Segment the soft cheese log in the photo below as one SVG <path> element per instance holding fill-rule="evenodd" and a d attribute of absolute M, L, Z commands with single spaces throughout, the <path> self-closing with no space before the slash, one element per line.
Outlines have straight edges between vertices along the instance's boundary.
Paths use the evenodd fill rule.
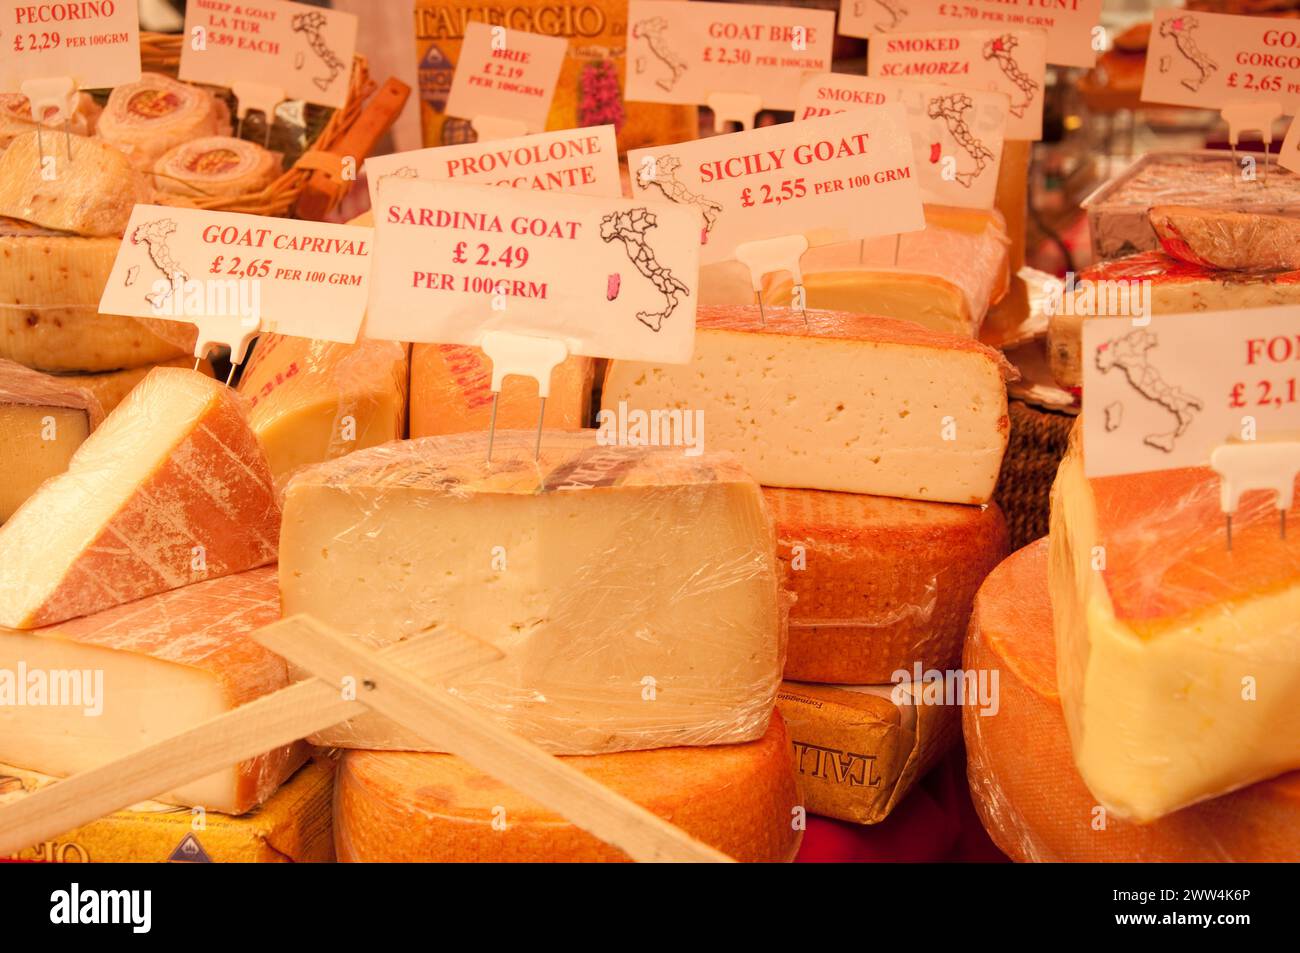
<path fill-rule="evenodd" d="M 412 438 L 487 430 L 492 417 L 491 360 L 478 348 L 470 346 L 415 344 L 412 352 L 410 425 Z M 586 426 L 590 412 L 596 360 L 572 354 L 553 370 L 542 423 L 546 429 L 569 430 Z M 537 383 L 532 379 L 515 375 L 505 378 L 497 404 L 497 427 L 503 429 L 537 428 L 540 407 Z"/>
<path fill-rule="evenodd" d="M 552 752 L 582 754 L 686 744 L 698 745 L 753 740 L 766 729 L 784 658 L 786 596 L 779 590 L 771 523 L 758 486 L 724 453 L 686 458 L 679 449 L 599 447 L 592 433 L 545 433 L 539 463 L 533 461 L 534 431 L 497 431 L 491 465 L 487 464 L 487 434 L 424 438 L 367 449 L 297 473 L 286 488 L 280 564 L 284 614 L 306 612 L 375 646 L 449 627 L 501 647 L 506 659 L 457 677 L 450 684 L 456 694 Z M 364 718 L 319 734 L 317 743 L 355 747 L 430 750 L 430 743 L 389 724 Z"/>
<path fill-rule="evenodd" d="M 207 89 L 181 82 L 163 74 L 145 72 L 138 81 L 113 88 L 99 120 L 98 134 L 122 152 L 137 169 L 148 172 L 160 157 L 174 147 L 199 138 L 230 135 L 230 111 L 224 102 Z"/>
<path fill-rule="evenodd" d="M 264 568 L 201 583 L 32 631 L 0 629 L 0 699 L 6 674 L 10 693 L 24 696 L 23 704 L 12 698 L 0 706 L 0 762 L 60 777 L 85 771 L 187 730 L 289 683 L 286 662 L 248 637 L 251 632 L 276 620 L 279 616 L 275 568 Z M 156 796 L 159 800 L 233 814 L 241 814 L 267 799 L 305 759 L 307 746 L 296 742 Z M 47 696 L 44 702 L 33 701 L 34 684 L 49 684 L 52 692 L 66 674 L 68 685 L 81 684 L 80 698 Z"/>
<path fill-rule="evenodd" d="M 66 472 L 46 482 L 0 529 L 0 625 L 25 629 L 50 624 L 203 580 L 274 562 L 280 515 L 266 458 L 247 422 L 245 401 L 225 386 L 191 369 L 157 368 L 132 391 L 75 453 Z"/>
<path fill-rule="evenodd" d="M 70 382 L 0 359 L 0 474 L 0 524 L 4 521 L 49 478 L 65 471 L 73 455 L 103 418 L 102 407 L 94 395 Z"/>
<path fill-rule="evenodd" d="M 405 429 L 408 368 L 408 345 L 396 342 L 362 339 L 353 345 L 272 334 L 262 334 L 240 379 L 239 390 L 250 402 L 249 422 L 267 454 L 274 477 L 279 481 L 297 468 L 335 458 L 352 451 L 403 438 Z"/>
<path fill-rule="evenodd" d="M 698 316 L 695 352 L 690 365 L 674 366 L 612 361 L 602 396 L 603 407 L 614 412 L 668 410 L 703 412 L 705 448 L 731 450 L 761 485 L 832 490 L 947 502 L 984 503 L 991 498 L 1009 430 L 1004 379 L 1015 373 L 998 352 L 968 339 L 928 330 L 910 322 L 831 312 L 767 310 L 765 325 L 758 308 L 702 309 Z"/>
<path fill-rule="evenodd" d="M 1300 766 L 1300 569 L 1300 545 L 1281 539 L 1274 494 L 1248 493 L 1234 516 L 1232 548 L 1228 549 L 1218 476 L 1206 467 L 1091 480 L 1085 477 L 1076 427 L 1071 450 L 1059 469 L 1052 496 L 1050 574 L 1058 658 L 1058 678 L 1076 764 L 1093 794 L 1115 814 L 1144 822 L 1193 804 Z M 1292 527 L 1300 517 L 1299 502 L 1287 514 Z"/>
<path fill-rule="evenodd" d="M 246 192 L 257 192 L 269 185 L 280 173 L 281 163 L 276 155 L 256 144 L 228 136 L 209 136 L 185 142 L 163 154 L 152 166 L 152 182 L 159 191 L 183 196 L 210 198 L 218 197 L 235 198 Z"/>
<path fill-rule="evenodd" d="M 1030 862 L 1094 862 L 1295 861 L 1300 855 L 1300 772 L 1293 772 L 1178 811 L 1147 824 L 1132 823 L 1102 809 L 1073 764 L 1057 680 L 1057 665 L 1048 577 L 1048 542 L 1045 538 L 1013 554 L 991 573 L 976 598 L 963 666 L 970 671 L 996 673 L 1000 702 L 996 714 L 982 716 L 976 707 L 962 708 L 971 795 L 983 824 L 1000 849 L 1015 860 Z"/>
<path fill-rule="evenodd" d="M 350 751 L 344 756 L 336 782 L 335 830 L 338 859 L 345 862 L 612 862 L 629 860 L 626 854 L 578 828 L 556 814 L 451 755 L 392 752 Z M 566 763 L 740 862 L 779 862 L 793 860 L 802 836 L 793 823 L 800 801 L 791 765 L 789 737 L 779 714 L 773 714 L 767 731 L 757 740 L 742 744 L 672 748 L 565 758 Z"/>
<path fill-rule="evenodd" d="M 995 502 L 982 507 L 913 501 L 825 491 L 767 488 L 763 492 L 776 527 L 779 559 L 787 566 L 786 584 L 797 596 L 791 609 L 785 678 L 799 681 L 866 685 L 892 682 L 896 671 L 912 672 L 913 667 L 948 669 L 959 663 L 972 600 L 983 578 L 1008 552 L 1007 526 Z"/>
<path fill-rule="evenodd" d="M 1072 306 L 1061 308 L 1049 316 L 1048 343 L 1049 366 L 1057 382 L 1064 387 L 1082 386 L 1082 342 L 1083 324 L 1087 317 L 1108 316 L 1112 308 L 1126 309 L 1130 287 L 1139 291 L 1149 282 L 1151 314 L 1172 314 L 1292 305 L 1300 305 L 1300 271 L 1260 275 L 1212 270 L 1176 259 L 1160 252 L 1148 252 L 1101 264 L 1083 270 L 1077 278 L 1081 288 L 1076 292 Z M 1116 294 L 1109 298 L 1108 281 Z M 1130 312 L 1120 309 L 1119 316 L 1125 316 Z"/>
<path fill-rule="evenodd" d="M 194 363 L 192 357 L 184 356 L 158 364 L 121 370 L 95 373 L 73 373 L 57 375 L 56 379 L 88 391 L 95 396 L 106 413 L 111 411 L 156 367 L 160 366 L 192 368 Z M 199 362 L 199 371 L 210 377 L 214 376 L 211 363 L 206 357 Z"/>
<path fill-rule="evenodd" d="M 1151 224 L 1165 252 L 1178 259 L 1207 268 L 1255 273 L 1300 271 L 1300 218 L 1179 206 L 1156 206 L 1149 211 Z"/>
<path fill-rule="evenodd" d="M 46 179 L 42 171 L 49 166 L 42 162 L 37 133 L 28 133 L 16 138 L 0 156 L 0 215 L 30 222 L 47 228 L 95 237 L 121 237 L 135 204 L 150 202 L 153 190 L 144 176 L 133 168 L 122 153 L 101 140 L 77 136 L 66 137 L 73 157 L 68 159 L 62 136 L 58 137 L 58 149 L 52 147 L 54 178 Z"/>

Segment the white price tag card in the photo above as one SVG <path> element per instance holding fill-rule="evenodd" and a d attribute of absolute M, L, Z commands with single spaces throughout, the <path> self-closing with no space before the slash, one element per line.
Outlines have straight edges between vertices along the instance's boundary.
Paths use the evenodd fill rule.
<path fill-rule="evenodd" d="M 1277 161 L 1282 167 L 1295 172 L 1300 172 L 1300 118 L 1293 117 L 1291 121 L 1279 152 Z"/>
<path fill-rule="evenodd" d="M 920 34 L 893 35 L 869 44 L 868 75 L 884 79 L 925 81 L 953 87 L 1001 92 L 1010 98 L 1007 138 L 1015 140 L 1037 140 L 1041 138 L 1046 66 L 1046 34 L 1038 30 L 1011 31 L 971 30 L 955 30 Z"/>
<path fill-rule="evenodd" d="M 368 158 L 365 165 L 372 207 L 378 207 L 378 183 L 389 177 L 427 179 L 569 193 L 618 197 L 623 195 L 614 126 L 604 125 L 491 141 L 424 149 Z"/>
<path fill-rule="evenodd" d="M 1103 0 L 841 0 L 839 32 L 847 36 L 870 37 L 885 34 L 974 29 L 1005 31 L 1040 29 L 1047 34 L 1046 61 L 1055 65 L 1085 67 L 1094 66 L 1097 55 L 1104 47 L 1104 33 L 1099 19 Z"/>
<path fill-rule="evenodd" d="M 189 0 L 184 27 L 187 40 L 182 46 L 179 75 L 182 80 L 225 86 L 241 80 L 284 90 L 287 100 L 301 100 L 338 109 L 347 99 L 358 26 L 356 15 L 283 0 Z"/>
<path fill-rule="evenodd" d="M 793 110 L 800 81 L 807 72 L 825 72 L 831 69 L 835 14 L 829 10 L 749 4 L 668 0 L 630 0 L 628 7 L 628 63 L 625 96 L 627 100 L 706 106 L 711 93 L 753 93 L 761 96 L 761 108 Z"/>
<path fill-rule="evenodd" d="M 1215 109 L 1238 103 L 1281 102 L 1291 111 L 1300 106 L 1300 24 L 1296 20 L 1193 12 L 1182 9 L 1163 9 L 1156 11 L 1150 35 L 1141 101 Z"/>
<path fill-rule="evenodd" d="M 891 102 L 904 106 L 912 142 L 914 163 L 924 202 L 971 208 L 993 208 L 1004 137 L 1009 113 L 1009 98 L 1003 93 L 958 89 L 934 84 L 884 80 L 849 74 L 827 73 L 808 77 L 801 86 L 796 121 L 853 110 L 870 110 Z"/>
<path fill-rule="evenodd" d="M 568 41 L 562 37 L 542 35 L 474 21 L 466 25 L 463 40 L 444 111 L 447 115 L 465 119 L 487 117 L 521 121 L 530 133 L 544 130 L 561 68 L 568 49 Z"/>
<path fill-rule="evenodd" d="M 746 242 L 803 234 L 813 246 L 877 235 L 914 231 L 925 227 L 921 198 L 903 106 L 887 103 L 873 110 L 846 112 L 796 123 L 785 123 L 663 147 L 628 151 L 628 163 L 634 196 L 654 202 L 678 204 L 695 212 L 703 264 L 734 259 L 736 246 Z"/>
<path fill-rule="evenodd" d="M 698 218 L 688 210 L 625 199 L 507 189 L 392 177 L 381 183 L 376 211 L 376 265 L 367 324 L 367 337 L 416 342 L 477 345 L 488 330 L 563 340 L 572 354 L 685 364 L 693 352 L 699 259 Z"/>
<path fill-rule="evenodd" d="M 1085 463 L 1088 476 L 1095 477 L 1206 465 L 1213 449 L 1231 439 L 1265 438 L 1300 432 L 1300 308 L 1288 307 L 1142 317 L 1090 318 L 1083 322 L 1083 372 Z M 1125 292 L 1139 297 L 1144 292 L 1130 286 Z"/>
<path fill-rule="evenodd" d="M 46 0 L 0 0 L 0 92 L 19 92 L 24 81 L 67 76 L 74 79 L 78 88 L 108 88 L 139 80 L 141 72 L 137 0 L 111 0 L 107 2 L 50 2 Z"/>
<path fill-rule="evenodd" d="M 349 343 L 355 340 L 367 307 L 373 228 L 152 205 L 136 205 L 98 307 L 101 313 L 197 322 L 212 316 L 259 320 L 263 331 Z"/>

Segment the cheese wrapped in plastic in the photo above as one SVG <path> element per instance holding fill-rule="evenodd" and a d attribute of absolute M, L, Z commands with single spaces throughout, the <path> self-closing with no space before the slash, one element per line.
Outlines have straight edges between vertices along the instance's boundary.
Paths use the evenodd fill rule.
<path fill-rule="evenodd" d="M 1073 760 L 1057 677 L 1057 651 L 1053 635 L 1053 594 L 1048 585 L 1048 539 L 1042 539 L 1013 554 L 990 574 L 976 599 L 962 667 L 997 679 L 999 705 L 994 713 L 965 705 L 962 712 L 971 796 L 983 824 L 998 847 L 1014 860 L 1025 862 L 1224 862 L 1294 861 L 1300 854 L 1300 772 L 1293 772 L 1196 804 L 1144 824 L 1124 819 L 1101 805 L 1080 776 Z M 1162 768 L 1154 763 L 1153 778 Z"/>
<path fill-rule="evenodd" d="M 229 136 L 231 131 L 229 109 L 225 102 L 206 89 L 178 81 L 162 74 L 145 72 L 139 81 L 118 86 L 111 93 L 99 121 L 98 133 L 107 142 L 123 153 L 134 167 L 142 172 L 150 172 L 160 157 L 182 143 L 211 136 Z"/>
<path fill-rule="evenodd" d="M 1246 493 L 1233 519 L 1231 548 L 1220 506 L 1220 479 L 1209 467 L 1087 479 L 1076 427 L 1072 448 L 1060 467 L 1052 494 L 1050 573 L 1061 696 L 1076 766 L 1092 792 L 1111 812 L 1143 823 L 1300 766 L 1300 579 L 1300 546 L 1281 535 L 1274 494 Z M 1292 527 L 1300 516 L 1300 504 L 1287 513 Z"/>
<path fill-rule="evenodd" d="M 154 187 L 163 192 L 194 198 L 234 197 L 247 192 L 258 192 L 269 184 L 281 173 L 281 163 L 277 156 L 256 144 L 227 136 L 209 136 L 181 143 L 163 154 L 152 166 Z"/>
<path fill-rule="evenodd" d="M 1151 223 L 1164 251 L 1173 257 L 1205 268 L 1253 273 L 1290 272 L 1300 270 L 1300 218 L 1179 206 L 1158 206 L 1149 211 Z"/>
<path fill-rule="evenodd" d="M 754 740 L 766 730 L 784 660 L 788 596 L 780 589 L 771 522 L 758 485 L 726 454 L 685 455 L 680 448 L 601 446 L 592 432 L 543 434 L 540 460 L 534 460 L 534 432 L 498 430 L 489 464 L 486 433 L 424 438 L 362 450 L 297 473 L 286 487 L 280 563 L 284 615 L 303 612 L 377 647 L 427 631 L 454 630 L 495 645 L 506 657 L 449 681 L 454 694 L 554 753 L 585 754 L 665 746 L 722 744 Z M 438 750 L 408 731 L 365 717 L 318 734 L 317 743 L 350 747 Z"/>
<path fill-rule="evenodd" d="M 32 116 L 30 102 L 26 96 L 19 93 L 0 94 L 0 151 L 5 149 L 18 136 L 35 130 L 36 122 Z M 47 109 L 42 124 L 53 132 L 57 131 L 61 135 L 64 128 L 77 136 L 90 136 L 94 134 L 101 108 L 88 93 L 80 92 L 77 96 L 76 107 L 71 117 L 66 120 L 55 118 L 53 109 Z"/>

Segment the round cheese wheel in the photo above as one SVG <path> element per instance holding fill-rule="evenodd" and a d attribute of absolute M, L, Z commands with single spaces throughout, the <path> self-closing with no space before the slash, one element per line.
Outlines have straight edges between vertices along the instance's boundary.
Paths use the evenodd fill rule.
<path fill-rule="evenodd" d="M 926 502 L 813 490 L 765 488 L 764 493 L 776 527 L 779 557 L 787 567 L 786 584 L 798 597 L 790 612 L 789 641 L 784 676 L 788 680 L 862 685 L 891 683 L 897 670 L 952 668 L 959 662 L 972 601 L 984 578 L 1008 552 L 1008 534 L 1002 511 L 993 503 L 981 506 Z"/>
<path fill-rule="evenodd" d="M 122 151 L 137 169 L 148 171 L 161 156 L 173 147 L 197 138 L 230 134 L 229 108 L 208 90 L 187 84 L 158 73 L 144 73 L 139 81 L 118 86 L 113 90 L 99 119 L 98 134 L 109 143 Z"/>
<path fill-rule="evenodd" d="M 164 192 L 193 197 L 229 197 L 260 190 L 274 180 L 280 171 L 280 162 L 274 154 L 255 144 L 227 136 L 210 136 L 181 144 L 164 154 L 153 166 L 155 187 Z"/>
<path fill-rule="evenodd" d="M 336 782 L 334 823 L 338 860 L 352 862 L 625 862 L 628 856 L 453 755 L 352 750 L 344 755 Z M 746 744 L 672 748 L 563 758 L 570 765 L 739 861 L 786 862 L 797 852 L 801 832 L 794 828 L 795 810 L 799 805 L 789 737 L 780 715 L 774 712 L 766 735 Z"/>
<path fill-rule="evenodd" d="M 991 573 L 977 595 L 964 657 L 966 670 L 997 672 L 999 706 L 996 714 L 982 715 L 975 706 L 962 707 L 971 794 L 985 828 L 1001 850 L 1017 861 L 1088 862 L 1113 861 L 1166 862 L 1244 861 L 1295 861 L 1300 855 L 1300 772 L 1293 772 L 1184 809 L 1142 826 L 1108 815 L 1085 786 L 1074 765 L 1056 679 L 1056 658 L 1047 570 L 1048 540 L 1040 540 L 1012 555 Z"/>

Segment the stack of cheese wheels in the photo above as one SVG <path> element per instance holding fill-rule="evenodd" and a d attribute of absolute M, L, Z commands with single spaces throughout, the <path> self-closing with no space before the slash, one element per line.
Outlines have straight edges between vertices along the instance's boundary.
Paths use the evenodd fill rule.
<path fill-rule="evenodd" d="M 1045 538 L 1015 553 L 990 574 L 976 598 L 965 654 L 965 668 L 997 674 L 1000 701 L 996 711 L 982 715 L 977 708 L 965 707 L 963 717 L 971 792 L 984 825 L 1002 851 L 1017 861 L 1098 862 L 1294 861 L 1300 854 L 1300 771 L 1285 775 L 1182 809 L 1145 825 L 1127 821 L 1107 811 L 1085 785 L 1074 764 L 1057 678 L 1057 663 L 1048 575 L 1048 542 Z"/>
<path fill-rule="evenodd" d="M 148 173 L 166 152 L 186 142 L 211 136 L 228 136 L 230 132 L 230 114 L 225 102 L 203 88 L 180 82 L 162 74 L 144 72 L 139 81 L 115 87 L 100 117 L 98 135 L 123 153 L 137 169 Z"/>

